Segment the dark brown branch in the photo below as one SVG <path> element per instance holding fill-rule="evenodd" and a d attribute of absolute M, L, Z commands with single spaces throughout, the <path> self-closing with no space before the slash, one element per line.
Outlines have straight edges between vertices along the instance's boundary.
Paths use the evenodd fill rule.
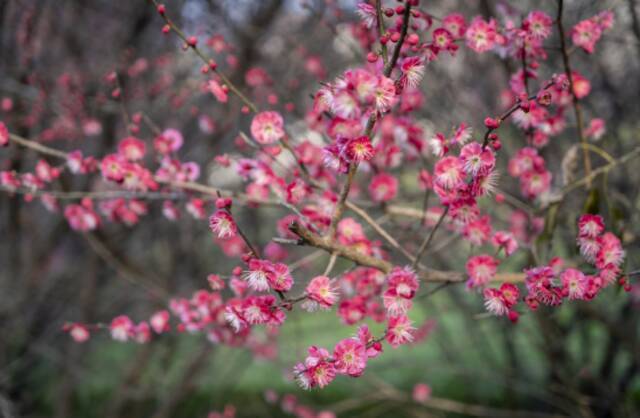
<path fill-rule="evenodd" d="M 394 265 L 388 261 L 365 254 L 355 248 L 342 245 L 327 237 L 316 234 L 297 222 L 293 222 L 289 227 L 290 231 L 299 236 L 302 242 L 300 244 L 322 249 L 332 254 L 334 253 L 355 263 L 362 266 L 375 268 L 386 274 L 391 271 Z M 452 271 L 443 271 L 428 269 L 421 269 L 417 273 L 422 280 L 426 282 L 462 282 L 466 281 L 467 277 L 465 273 Z M 500 282 L 515 282 L 522 281 L 524 277 L 522 273 L 502 273 L 495 276 L 495 281 Z"/>

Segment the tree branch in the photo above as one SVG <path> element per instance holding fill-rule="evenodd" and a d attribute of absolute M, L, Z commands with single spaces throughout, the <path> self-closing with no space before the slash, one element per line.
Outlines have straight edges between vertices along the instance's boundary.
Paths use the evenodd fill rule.
<path fill-rule="evenodd" d="M 584 166 L 586 179 L 588 179 L 586 184 L 588 189 L 591 189 L 591 180 L 590 176 L 591 172 L 591 164 L 590 155 L 587 146 L 586 147 L 587 141 L 584 131 L 584 125 L 583 116 L 580 104 L 574 90 L 573 78 L 565 36 L 565 34 L 562 17 L 563 17 L 564 1 L 562 0 L 558 0 L 558 11 L 556 23 L 558 28 L 561 47 L 561 52 L 566 76 L 569 82 L 569 87 L 572 98 L 573 107 L 575 115 L 578 134 L 583 151 Z"/>

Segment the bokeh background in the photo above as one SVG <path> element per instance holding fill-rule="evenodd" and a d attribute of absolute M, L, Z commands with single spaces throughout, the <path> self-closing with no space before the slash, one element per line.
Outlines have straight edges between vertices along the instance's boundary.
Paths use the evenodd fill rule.
<path fill-rule="evenodd" d="M 234 404 L 240 417 L 292 416 L 270 398 L 296 399 L 310 411 L 332 410 L 339 416 L 390 417 L 529 416 L 640 417 L 640 326 L 639 322 L 640 292 L 636 286 L 627 294 L 614 285 L 593 301 L 523 315 L 517 325 L 485 315 L 481 298 L 456 285 L 416 301 L 413 317 L 430 331 L 420 343 L 395 350 L 390 348 L 358 379 L 339 378 L 325 390 L 303 392 L 288 377 L 292 365 L 303 357 L 309 344 L 330 346 L 356 329 L 341 326 L 334 310 L 310 315 L 294 311 L 282 330 L 277 347 L 259 354 L 212 345 L 202 335 L 168 334 L 145 345 L 119 343 L 100 333 L 83 345 L 75 344 L 61 329 L 65 321 L 107 322 L 119 313 L 142 319 L 166 305 L 166 295 L 188 296 L 206 285 L 207 273 L 227 271 L 235 265 L 212 239 L 205 221 L 183 216 L 177 223 L 163 219 L 159 202 L 134 226 L 109 223 L 92 235 L 72 232 L 63 216 L 50 214 L 41 204 L 1 192 L 0 209 L 0 417 L 201 417 Z M 160 34 L 162 22 L 146 0 L 0 0 L 0 97 L 12 99 L 15 108 L 0 115 L 19 134 L 62 150 L 81 149 L 88 155 L 106 155 L 126 132 L 119 103 L 111 99 L 105 75 L 116 69 L 121 75 L 122 90 L 129 113 L 143 111 L 159 127 L 180 129 L 186 139 L 182 157 L 202 164 L 204 181 L 217 186 L 240 187 L 240 180 L 213 165 L 213 156 L 233 149 L 239 130 L 247 131 L 250 118 L 240 113 L 237 105 L 222 106 L 201 91 L 200 63 L 193 54 L 182 52 L 179 40 Z M 295 135 L 308 135 L 301 120 L 321 82 L 330 80 L 350 66 L 358 65 L 366 54 L 350 32 L 357 19 L 354 1 L 252 0 L 167 0 L 172 16 L 185 31 L 214 41 L 207 47 L 236 84 L 265 104 L 271 94 L 278 95 L 277 109 L 294 104 L 287 116 Z M 607 120 L 607 133 L 598 145 L 618 157 L 637 145 L 640 137 L 640 2 L 635 0 L 567 1 L 567 27 L 610 7 L 617 21 L 593 55 L 572 54 L 572 65 L 592 82 L 592 92 L 584 104 L 587 114 Z M 422 86 L 426 100 L 418 116 L 427 128 L 444 131 L 463 121 L 480 128 L 484 117 L 502 111 L 501 95 L 517 65 L 491 54 L 477 55 L 461 47 L 457 58 L 443 58 L 428 67 Z M 637 162 L 617 169 L 598 182 L 597 206 L 627 248 L 626 272 L 639 268 L 640 178 Z M 426 8 L 437 17 L 458 10 L 468 18 L 475 15 L 492 16 L 506 9 L 522 14 L 536 7 L 555 16 L 557 1 L 440 0 L 427 2 Z M 563 227 L 547 244 L 549 255 L 575 257 L 575 221 L 588 196 L 578 190 L 565 201 L 557 217 Z M 275 221 L 285 214 L 279 208 L 238 208 L 236 213 L 245 230 L 263 246 L 275 235 Z M 470 251 L 469 245 L 443 231 L 438 234 L 429 256 L 432 266 L 460 270 Z M 409 249 L 423 237 L 414 220 L 387 216 L 383 221 Z M 555 174 L 561 169 L 562 157 L 576 140 L 571 127 L 542 151 Z M 38 156 L 14 147 L 0 150 L 0 169 L 31 170 Z M 415 183 L 417 171 L 409 169 L 401 177 L 406 205 L 420 208 L 422 193 Z M 507 126 L 501 135 L 506 155 L 523 145 L 523 133 Z M 557 48 L 549 47 L 550 58 L 540 70 L 542 80 L 563 70 Z M 65 190 L 101 188 L 100 180 L 77 177 L 60 181 Z M 323 254 L 311 259 L 295 273 L 309 278 L 323 268 L 329 258 Z M 417 383 L 429 384 L 434 401 L 426 406 L 412 401 L 411 393 Z M 246 71 L 268 75 L 268 82 L 258 87 L 247 85 Z M 519 270 L 531 264 L 524 251 L 503 268 Z M 101 134 L 87 138 L 82 128 L 90 119 L 102 125 Z M 506 193 L 517 196 L 517 181 L 503 176 L 500 186 Z M 508 212 L 498 207 L 491 209 L 507 228 Z M 303 248 L 291 250 L 300 258 L 313 252 Z M 339 260 L 336 273 L 352 266 Z"/>

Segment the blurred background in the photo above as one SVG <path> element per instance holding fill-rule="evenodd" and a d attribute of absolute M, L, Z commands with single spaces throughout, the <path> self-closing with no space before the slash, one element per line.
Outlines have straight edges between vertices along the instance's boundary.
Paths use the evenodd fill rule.
<path fill-rule="evenodd" d="M 550 311 L 526 312 L 517 325 L 485 315 L 481 297 L 452 285 L 429 297 L 418 298 L 412 316 L 426 334 L 416 345 L 387 350 L 358 380 L 341 377 L 324 390 L 303 392 L 289 379 L 291 367 L 302 358 L 308 345 L 331 346 L 357 328 L 341 326 L 335 310 L 311 315 L 293 310 L 275 345 L 266 344 L 260 352 L 211 345 L 203 335 L 168 333 L 147 344 L 119 343 L 100 332 L 85 344 L 76 344 L 61 330 L 65 322 L 105 323 L 121 313 L 141 319 L 166 306 L 168 295 L 186 297 L 207 285 L 207 274 L 229 271 L 235 264 L 212 238 L 205 221 L 185 215 L 174 223 L 162 217 L 162 202 L 150 202 L 149 213 L 133 225 L 106 223 L 97 233 L 85 234 L 72 231 L 61 214 L 50 214 L 39 201 L 30 202 L 2 191 L 0 199 L 0 417 L 202 417 L 235 404 L 237 417 L 313 415 L 327 409 L 339 416 L 636 417 L 640 416 L 639 286 L 626 293 L 614 285 L 590 303 L 574 302 Z M 112 99 L 106 75 L 115 70 L 119 73 L 124 104 L 131 115 L 141 111 L 156 126 L 181 130 L 185 138 L 181 159 L 202 165 L 201 181 L 228 188 L 240 188 L 241 180 L 213 164 L 213 156 L 236 149 L 238 131 L 247 132 L 251 117 L 240 113 L 236 99 L 224 107 L 202 91 L 201 63 L 172 36 L 161 35 L 162 22 L 152 5 L 143 0 L 0 0 L 0 99 L 11 99 L 12 107 L 1 110 L 0 118 L 17 133 L 61 150 L 81 149 L 85 155 L 105 156 L 127 132 L 119 102 Z M 351 66 L 361 65 L 366 54 L 356 37 L 355 1 L 251 0 L 166 0 L 169 13 L 188 34 L 195 34 L 235 84 L 259 101 L 282 111 L 296 136 L 309 135 L 302 120 L 317 88 Z M 567 1 L 566 28 L 602 10 L 612 9 L 616 23 L 593 54 L 572 53 L 572 66 L 591 81 L 592 90 L 584 105 L 587 115 L 607 120 L 607 132 L 597 145 L 618 157 L 640 143 L 640 2 L 635 0 Z M 428 67 L 423 81 L 424 103 L 417 115 L 427 131 L 447 131 L 462 121 L 480 128 L 484 117 L 503 111 L 501 96 L 518 64 L 461 48 L 456 58 L 444 57 Z M 614 170 L 599 184 L 596 205 L 627 248 L 626 272 L 639 268 L 640 176 L 637 162 Z M 506 10 L 522 15 L 536 7 L 555 17 L 557 1 L 440 0 L 421 3 L 435 17 L 458 11 L 467 17 L 498 15 Z M 556 222 L 562 226 L 548 243 L 549 255 L 575 256 L 575 221 L 588 196 L 577 190 L 562 206 Z M 262 247 L 275 235 L 276 221 L 286 214 L 281 208 L 236 208 L 237 220 Z M 433 267 L 462 271 L 470 246 L 441 230 L 429 254 Z M 31 171 L 39 156 L 23 148 L 0 149 L 0 170 Z M 559 172 L 563 156 L 576 139 L 571 126 L 542 151 L 552 172 Z M 384 222 L 408 248 L 416 248 L 423 234 L 411 219 L 391 216 Z M 403 173 L 404 204 L 420 209 L 423 194 L 416 185 L 417 168 Z M 63 190 L 87 190 L 105 187 L 97 177 L 77 176 L 60 179 Z M 522 132 L 508 125 L 500 134 L 506 155 L 523 146 Z M 326 265 L 328 256 L 321 253 L 302 265 L 293 276 L 313 277 Z M 553 45 L 539 75 L 542 80 L 562 70 L 561 57 Z M 503 267 L 505 271 L 519 271 L 531 264 L 523 250 Z M 432 400 L 421 404 L 411 396 L 417 383 L 430 386 Z M 504 175 L 499 186 L 507 193 L 518 195 L 518 182 Z M 491 209 L 508 229 L 511 207 L 501 206 Z M 307 248 L 294 248 L 294 260 L 313 253 Z M 348 262 L 338 261 L 334 273 L 353 267 Z M 139 137 L 153 138 L 151 130 L 142 130 Z M 558 45 L 555 34 L 548 44 Z"/>

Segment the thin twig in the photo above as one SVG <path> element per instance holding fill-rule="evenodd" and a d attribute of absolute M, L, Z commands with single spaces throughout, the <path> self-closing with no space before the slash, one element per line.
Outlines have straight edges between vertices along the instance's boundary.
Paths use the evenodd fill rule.
<path fill-rule="evenodd" d="M 446 217 L 449 210 L 449 206 L 446 207 L 428 236 L 424 240 L 419 248 L 419 249 L 412 266 L 415 269 L 419 262 L 421 258 L 424 254 L 428 246 L 432 240 L 436 232 Z"/>
<path fill-rule="evenodd" d="M 382 1 L 380 0 L 376 0 L 376 14 L 378 29 L 379 38 L 385 35 L 386 29 L 385 31 L 382 9 L 381 5 Z M 383 64 L 386 66 L 388 63 L 388 52 L 386 44 L 381 42 L 381 55 L 383 60 Z"/>
<path fill-rule="evenodd" d="M 322 275 L 324 276 L 328 276 L 332 270 L 335 264 L 337 259 L 337 255 L 336 253 L 332 253 L 330 257 L 329 261 Z"/>
<path fill-rule="evenodd" d="M 515 104 L 508 109 L 501 115 L 496 119 L 498 123 L 498 127 L 487 127 L 483 140 L 482 149 L 484 150 L 488 144 L 489 140 L 490 134 L 497 130 L 499 126 L 501 126 L 503 122 L 511 116 L 514 112 L 520 108 L 520 102 L 516 102 Z M 544 86 L 540 91 L 544 91 L 553 85 L 553 80 Z M 526 99 L 531 100 L 536 99 L 537 95 L 531 95 Z"/>
<path fill-rule="evenodd" d="M 161 16 L 165 22 L 171 29 L 184 43 L 190 47 L 203 62 L 207 66 L 211 67 L 212 60 L 206 57 L 202 51 L 195 45 L 190 45 L 187 37 L 183 31 L 169 18 L 165 11 Z M 229 88 L 233 93 L 241 99 L 249 108 L 252 112 L 257 113 L 259 110 L 256 104 L 255 104 L 234 85 L 227 76 L 226 76 L 216 68 L 211 68 Z M 157 8 L 160 4 L 155 0 L 148 0 Z"/>
<path fill-rule="evenodd" d="M 578 97 L 575 92 L 572 71 L 570 64 L 569 56 L 567 48 L 563 23 L 564 0 L 558 0 L 558 12 L 556 22 L 558 28 L 560 40 L 562 58 L 566 76 L 569 82 L 569 87 L 572 98 L 573 107 L 576 119 L 577 130 L 580 142 L 582 144 L 584 164 L 585 176 L 589 179 L 586 184 L 587 188 L 591 190 L 592 184 L 590 179 L 591 169 L 591 162 L 589 152 L 587 146 L 587 139 L 584 133 L 584 125 L 582 112 Z"/>

